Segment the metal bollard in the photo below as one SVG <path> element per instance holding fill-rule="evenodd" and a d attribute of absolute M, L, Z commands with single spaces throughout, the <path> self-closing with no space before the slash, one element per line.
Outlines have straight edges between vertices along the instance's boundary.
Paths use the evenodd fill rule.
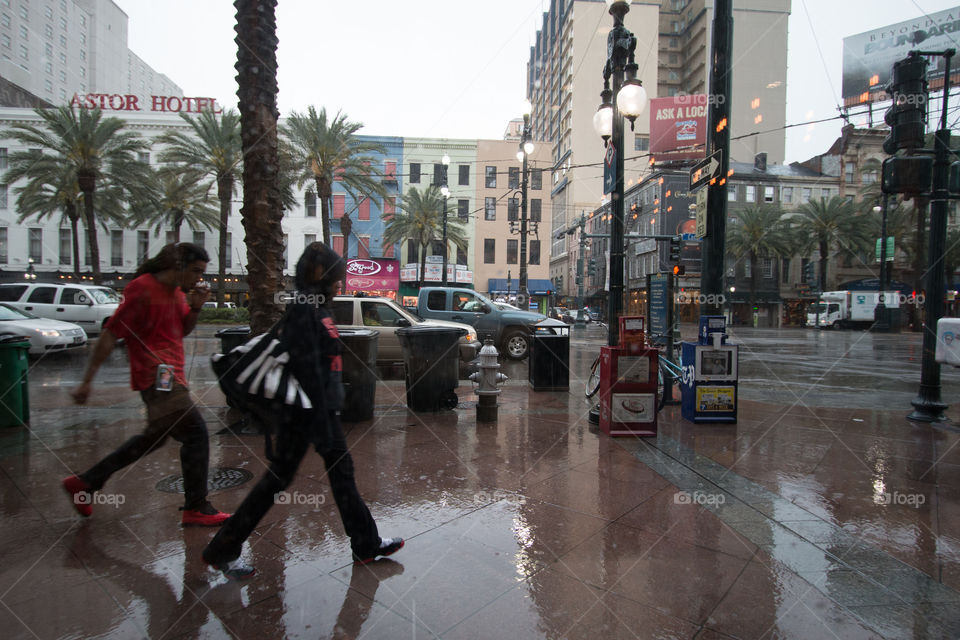
<path fill-rule="evenodd" d="M 495 422 L 498 418 L 498 414 L 496 396 L 500 394 L 500 390 L 497 385 L 506 381 L 509 377 L 499 372 L 500 366 L 497 360 L 499 354 L 491 339 L 486 339 L 479 353 L 478 371 L 470 375 L 469 379 L 478 384 L 476 392 L 479 397 L 476 416 L 477 422 Z"/>

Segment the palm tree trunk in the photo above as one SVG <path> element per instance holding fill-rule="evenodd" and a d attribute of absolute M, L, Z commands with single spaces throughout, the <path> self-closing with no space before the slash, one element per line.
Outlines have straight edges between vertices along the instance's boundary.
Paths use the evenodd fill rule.
<path fill-rule="evenodd" d="M 819 276 L 820 284 L 820 291 L 822 292 L 827 290 L 827 267 L 829 246 L 827 242 L 821 240 L 818 245 L 820 256 L 819 263 L 820 261 L 820 272 Z"/>
<path fill-rule="evenodd" d="M 233 178 L 231 173 L 217 177 L 218 195 L 220 203 L 218 274 L 219 287 L 217 289 L 217 308 L 223 307 L 225 299 L 226 277 L 228 219 L 231 207 L 231 201 L 233 190 Z M 179 227 L 176 232 L 179 238 Z"/>
<path fill-rule="evenodd" d="M 173 221 L 172 228 L 173 226 L 174 242 L 179 243 L 180 242 L 181 232 L 181 228 L 184 221 L 184 212 L 178 209 L 174 212 Z"/>
<path fill-rule="evenodd" d="M 81 260 L 79 238 L 79 214 L 76 210 L 76 207 L 72 202 L 66 206 L 66 212 L 71 224 L 71 245 L 73 256 L 74 275 L 79 283 L 80 280 L 80 262 Z"/>
<path fill-rule="evenodd" d="M 315 180 L 317 196 L 321 204 L 321 220 L 323 241 L 328 247 L 332 248 L 330 232 L 330 225 L 332 190 L 331 186 L 324 180 L 318 176 Z"/>
<path fill-rule="evenodd" d="M 425 261 L 427 249 L 427 244 L 423 244 L 421 247 L 421 251 L 420 264 L 418 284 L 418 289 L 424 287 L 425 277 Z"/>
<path fill-rule="evenodd" d="M 278 184 L 277 122 L 279 115 L 276 105 L 277 85 L 275 0 L 235 0 L 237 26 L 238 58 L 236 63 L 243 157 L 243 204 L 241 210 L 248 256 L 248 283 L 250 294 L 250 326 L 253 334 L 265 332 L 281 316 L 281 309 L 275 301 L 275 293 L 284 289 L 282 258 L 283 254 L 282 205 Z"/>
<path fill-rule="evenodd" d="M 101 283 L 100 258 L 97 237 L 94 203 L 94 193 L 96 182 L 96 174 L 92 171 L 77 171 L 78 185 L 83 195 L 84 203 L 84 213 L 87 237 L 91 258 L 92 273 L 95 285 Z"/>
<path fill-rule="evenodd" d="M 757 269 L 757 257 L 755 253 L 751 251 L 750 256 L 751 275 L 750 284 L 750 310 L 751 314 L 756 304 L 757 278 L 758 280 Z"/>

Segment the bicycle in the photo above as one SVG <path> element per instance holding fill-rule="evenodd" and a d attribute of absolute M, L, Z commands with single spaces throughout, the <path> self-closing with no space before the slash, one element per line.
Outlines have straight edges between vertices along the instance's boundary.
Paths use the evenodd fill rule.
<path fill-rule="evenodd" d="M 661 348 L 658 360 L 656 403 L 656 411 L 661 411 L 666 404 L 666 385 L 669 381 L 671 389 L 682 380 L 682 361 L 679 342 L 673 342 L 671 350 L 676 353 L 674 362 Z M 597 356 L 592 365 L 585 386 L 585 395 L 588 399 L 593 397 L 598 392 L 600 384 L 600 356 Z M 663 340 L 664 336 L 651 336 L 655 339 L 659 338 Z"/>

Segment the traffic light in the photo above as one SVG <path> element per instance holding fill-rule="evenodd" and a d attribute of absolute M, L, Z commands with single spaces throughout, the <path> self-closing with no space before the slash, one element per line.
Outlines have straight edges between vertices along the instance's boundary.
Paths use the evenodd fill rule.
<path fill-rule="evenodd" d="M 916 149 L 923 146 L 927 111 L 927 87 L 926 74 L 928 61 L 922 56 L 912 51 L 905 59 L 895 62 L 893 66 L 893 79 L 885 89 L 892 99 L 892 104 L 885 114 L 884 119 L 890 128 L 890 133 L 883 143 L 883 149 L 889 155 L 894 155 L 899 149 Z"/>
<path fill-rule="evenodd" d="M 803 281 L 808 284 L 813 284 L 815 277 L 815 263 L 811 261 L 803 265 L 802 271 L 803 275 Z"/>
<path fill-rule="evenodd" d="M 673 268 L 673 273 L 675 276 L 684 275 L 685 273 L 685 266 L 681 265 L 674 265 Z"/>
<path fill-rule="evenodd" d="M 587 271 L 587 275 L 594 277 L 597 275 L 597 267 L 595 258 L 589 258 L 588 263 Z"/>
<path fill-rule="evenodd" d="M 670 237 L 669 246 L 669 261 L 675 263 L 679 262 L 681 258 L 681 239 L 677 236 Z"/>
<path fill-rule="evenodd" d="M 882 164 L 882 173 L 881 188 L 883 193 L 898 193 L 918 195 L 930 192 L 933 172 L 933 158 L 928 156 L 910 156 L 908 157 L 894 157 L 886 158 Z M 951 164 L 950 184 L 953 185 L 954 168 Z M 960 185 L 960 178 L 957 179 L 958 185 Z"/>

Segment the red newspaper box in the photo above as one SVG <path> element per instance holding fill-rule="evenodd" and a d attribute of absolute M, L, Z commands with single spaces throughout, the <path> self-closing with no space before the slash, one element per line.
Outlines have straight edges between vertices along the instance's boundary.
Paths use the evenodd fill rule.
<path fill-rule="evenodd" d="M 657 389 L 658 350 L 632 343 L 625 346 L 601 348 L 600 383 L 599 391 L 600 409 L 600 428 L 609 436 L 655 436 L 657 431 L 656 393 Z"/>

